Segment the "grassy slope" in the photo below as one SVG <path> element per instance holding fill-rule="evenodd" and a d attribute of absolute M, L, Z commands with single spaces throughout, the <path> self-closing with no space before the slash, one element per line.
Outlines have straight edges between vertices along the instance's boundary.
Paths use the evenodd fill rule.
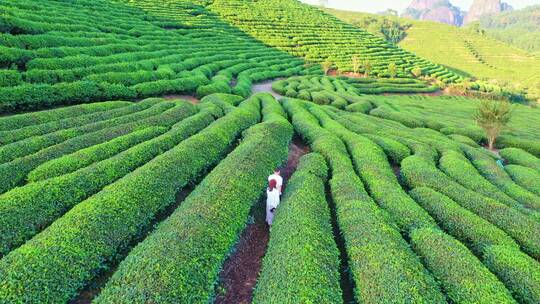
<path fill-rule="evenodd" d="M 256 1 L 234 0 L 216 0 L 208 7 L 232 24 L 238 27 L 254 37 L 267 44 L 314 62 L 332 61 L 340 71 L 352 71 L 351 59 L 354 55 L 358 55 L 361 61 L 368 60 L 373 66 L 372 75 L 386 76 L 389 63 L 395 63 L 398 67 L 400 77 L 411 77 L 410 70 L 415 67 L 421 67 L 425 73 L 448 82 L 458 80 L 460 77 L 444 68 L 388 43 L 379 37 L 350 25 L 314 7 L 306 5 L 294 0 L 266 0 Z"/>
<path fill-rule="evenodd" d="M 485 30 L 488 35 L 500 40 L 516 46 L 525 50 L 532 52 L 540 52 L 540 5 L 536 5 L 534 6 L 530 6 L 520 10 L 507 12 L 494 16 L 488 16 L 484 17 L 479 21 L 481 28 Z"/>
<path fill-rule="evenodd" d="M 468 30 L 455 27 L 440 23 L 425 21 L 406 20 L 404 21 L 413 25 L 408 29 L 406 38 L 399 43 L 401 47 L 431 61 L 445 66 L 465 76 L 470 76 L 480 79 L 494 79 L 503 84 L 507 82 L 520 88 L 529 88 L 531 93 L 537 96 L 540 91 L 540 58 L 520 49 L 490 38 L 476 34 Z M 370 14 L 331 10 L 327 11 L 348 23 Z"/>

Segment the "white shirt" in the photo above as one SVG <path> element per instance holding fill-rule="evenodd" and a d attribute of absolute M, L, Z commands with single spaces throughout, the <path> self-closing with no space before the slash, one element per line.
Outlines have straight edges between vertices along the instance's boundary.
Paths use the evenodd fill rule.
<path fill-rule="evenodd" d="M 273 191 L 269 191 L 268 187 L 267 189 L 267 210 L 269 210 L 273 208 L 277 208 L 280 202 L 280 198 L 278 189 L 274 189 Z"/>
<path fill-rule="evenodd" d="M 277 184 L 276 186 L 279 191 L 279 194 L 281 194 L 282 189 L 283 179 L 280 175 L 274 174 L 273 174 L 268 177 L 268 182 L 270 182 L 272 180 L 276 180 Z"/>

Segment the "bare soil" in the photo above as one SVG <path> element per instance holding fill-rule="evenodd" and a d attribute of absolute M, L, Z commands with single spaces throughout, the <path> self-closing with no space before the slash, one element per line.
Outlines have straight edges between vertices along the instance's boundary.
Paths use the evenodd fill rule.
<path fill-rule="evenodd" d="M 264 197 L 254 206 L 251 216 L 254 221 L 248 225 L 241 235 L 234 252 L 225 262 L 222 270 L 220 274 L 219 284 L 216 291 L 216 295 L 215 304 L 246 304 L 252 302 L 253 290 L 256 285 L 258 277 L 262 264 L 262 260 L 266 251 L 269 239 L 269 228 L 265 221 L 265 202 Z M 289 147 L 289 152 L 287 164 L 282 168 L 281 173 L 284 179 L 284 187 L 298 166 L 299 160 L 303 155 L 310 152 L 309 147 L 304 144 L 300 138 L 294 137 Z"/>
<path fill-rule="evenodd" d="M 199 99 L 192 95 L 179 95 L 173 94 L 171 95 L 165 95 L 161 97 L 167 100 L 182 99 L 186 100 L 192 103 L 193 104 L 197 104 L 201 101 Z"/>

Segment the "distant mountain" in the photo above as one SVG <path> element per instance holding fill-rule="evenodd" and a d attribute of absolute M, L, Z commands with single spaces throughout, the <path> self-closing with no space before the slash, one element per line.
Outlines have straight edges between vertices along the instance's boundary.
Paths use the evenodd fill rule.
<path fill-rule="evenodd" d="M 535 52 L 540 52 L 540 5 L 535 5 L 520 10 L 505 12 L 495 16 L 484 16 L 477 22 L 472 24 L 471 26 L 479 28 L 487 35 L 503 41 L 528 51 Z"/>
<path fill-rule="evenodd" d="M 453 5 L 447 0 L 413 0 L 409 6 L 402 15 L 402 17 L 420 20 L 428 20 L 440 22 L 458 26 L 462 24 L 463 20 L 463 14 L 459 8 Z"/>
<path fill-rule="evenodd" d="M 467 14 L 464 19 L 464 24 L 468 24 L 472 22 L 477 21 L 486 16 L 494 16 L 499 14 L 503 12 L 511 11 L 514 9 L 510 5 L 499 0 L 474 0 Z"/>

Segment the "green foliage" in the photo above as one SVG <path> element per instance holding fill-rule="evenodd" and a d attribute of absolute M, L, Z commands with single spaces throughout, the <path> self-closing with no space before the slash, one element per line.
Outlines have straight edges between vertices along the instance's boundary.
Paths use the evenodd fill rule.
<path fill-rule="evenodd" d="M 511 118 L 511 110 L 509 102 L 497 101 L 483 100 L 480 104 L 474 115 L 474 118 L 477 124 L 484 129 L 488 142 L 489 149 L 493 149 L 496 139 L 509 122 Z"/>
<path fill-rule="evenodd" d="M 500 189 L 523 205 L 524 206 L 533 210 L 540 211 L 540 197 L 533 194 L 515 183 L 507 173 L 496 163 L 494 159 L 481 152 L 480 150 L 467 147 L 464 147 L 465 153 L 471 160 L 471 162 L 484 177 Z"/>
<path fill-rule="evenodd" d="M 396 299 L 406 298 L 435 303 L 443 303 L 444 299 L 435 282 L 422 266 L 418 259 L 410 249 L 386 213 L 377 207 L 364 189 L 362 182 L 355 173 L 346 148 L 342 141 L 330 132 L 320 127 L 317 119 L 303 108 L 300 101 L 284 100 L 284 106 L 291 117 L 296 130 L 307 140 L 315 151 L 322 154 L 327 160 L 333 173 L 330 182 L 332 198 L 335 204 L 337 221 L 344 238 L 351 274 L 358 287 L 355 291 L 356 298 L 363 302 L 391 302 Z"/>
<path fill-rule="evenodd" d="M 157 104 L 145 110 L 134 113 L 87 125 L 75 128 L 63 130 L 38 137 L 32 137 L 25 140 L 1 147 L 0 152 L 6 151 L 6 155 L 10 160 L 0 165 L 0 193 L 7 191 L 23 183 L 27 174 L 40 165 L 48 161 L 61 156 L 75 152 L 75 151 L 105 142 L 119 136 L 127 134 L 141 126 L 136 120 L 140 120 L 148 123 L 154 121 L 150 125 L 160 124 L 158 119 L 163 119 L 165 123 L 171 120 L 175 121 L 176 117 L 163 117 L 158 114 L 162 113 L 166 115 L 171 113 L 175 114 L 179 110 L 185 116 L 185 111 L 180 107 L 175 107 L 173 102 L 160 102 L 160 100 L 156 100 Z M 32 154 L 35 150 L 40 150 L 37 152 Z"/>
<path fill-rule="evenodd" d="M 500 281 L 464 246 L 458 241 L 437 229 L 423 228 L 415 230 L 411 234 L 411 242 L 413 247 L 422 257 L 423 262 L 431 272 L 441 283 L 446 292 L 447 296 L 452 302 L 459 303 L 517 303 L 512 297 L 510 293 Z"/>
<path fill-rule="evenodd" d="M 517 300 L 523 303 L 530 304 L 538 303 L 540 299 L 540 267 L 538 262 L 525 255 L 521 255 L 512 248 L 501 246 L 492 246 L 486 250 L 484 257 L 485 262 L 490 270 L 497 274 L 500 279 L 513 291 Z"/>
<path fill-rule="evenodd" d="M 483 255 L 487 247 L 498 245 L 519 249 L 519 247 L 505 232 L 468 210 L 461 206 L 453 200 L 446 196 L 429 188 L 423 187 L 413 189 L 410 193 L 411 197 L 415 199 L 437 222 L 443 229 L 469 247 L 473 252 L 479 256 Z"/>
<path fill-rule="evenodd" d="M 517 148 L 506 148 L 499 151 L 501 156 L 507 161 L 512 164 L 520 165 L 534 169 L 540 173 L 540 159 L 521 149 Z"/>
<path fill-rule="evenodd" d="M 33 182 L 14 189 L 0 196 L 1 231 L 0 242 L 0 254 L 5 254 L 33 236 L 78 203 L 91 196 L 110 184 L 178 144 L 183 140 L 197 133 L 214 120 L 212 116 L 207 110 L 175 123 L 183 117 L 173 112 L 175 119 L 171 121 L 172 129 L 167 133 L 133 147 L 111 158 L 96 163 L 69 174 L 70 167 L 64 166 L 67 172 L 56 172 L 59 176 L 45 180 Z M 148 122 L 142 121 L 135 127 L 143 127 Z M 157 116 L 160 122 L 164 122 L 164 117 Z M 93 158 L 99 158 L 98 154 Z"/>
<path fill-rule="evenodd" d="M 540 255 L 540 238 L 536 232 L 540 229 L 538 218 L 523 213 L 496 201 L 485 197 L 456 183 L 443 173 L 437 169 L 434 165 L 417 156 L 411 156 L 402 161 L 402 175 L 408 186 L 412 188 L 419 187 L 429 187 L 447 196 L 456 202 L 504 231 L 509 235 L 520 245 L 522 249 L 533 257 L 538 259 Z"/>
<path fill-rule="evenodd" d="M 480 19 L 478 26 L 488 35 L 496 39 L 501 40 L 518 47 L 531 52 L 540 51 L 540 22 L 537 15 L 540 13 L 540 5 L 535 5 L 524 8 L 520 10 L 505 12 L 499 15 L 493 16 L 486 16 Z"/>
<path fill-rule="evenodd" d="M 122 101 L 113 101 L 111 102 L 95 103 L 72 106 L 55 109 L 16 115 L 0 117 L 0 130 L 6 134 L 9 132 L 26 127 L 34 127 L 37 125 L 49 123 L 59 120 L 77 116 L 110 110 L 127 106 L 131 104 L 130 102 Z"/>
<path fill-rule="evenodd" d="M 107 142 L 89 147 L 61 157 L 56 158 L 41 165 L 36 168 L 29 173 L 27 178 L 29 182 L 34 182 L 70 173 L 99 161 L 112 157 L 138 144 L 151 139 L 167 131 L 166 127 L 150 127 L 125 135 L 121 136 Z"/>
<path fill-rule="evenodd" d="M 395 78 L 397 74 L 397 67 L 395 63 L 390 63 L 388 66 L 388 74 L 389 74 L 391 78 Z"/>
<path fill-rule="evenodd" d="M 509 175 L 518 185 L 536 195 L 536 196 L 540 196 L 540 173 L 533 169 L 516 165 L 508 165 L 510 166 L 505 166 L 505 170 Z"/>
<path fill-rule="evenodd" d="M 271 229 L 271 236 L 267 252 L 264 257 L 262 269 L 254 295 L 254 303 L 274 303 L 279 302 L 302 303 L 342 303 L 341 290 L 339 286 L 339 252 L 334 241 L 330 221 L 330 212 L 325 195 L 325 184 L 328 169 L 324 158 L 318 154 L 309 154 L 302 157 L 298 168 L 289 182 Z M 288 252 L 285 259 L 283 252 Z"/>
<path fill-rule="evenodd" d="M 211 299 L 221 266 L 246 224 L 251 206 L 256 203 L 267 182 L 268 173 L 286 158 L 288 144 L 292 137 L 292 128 L 282 115 L 276 101 L 269 95 L 259 95 L 262 103 L 274 108 L 263 123 L 256 125 L 244 132 L 242 143 L 217 166 L 196 188 L 170 217 L 158 226 L 150 236 L 131 251 L 97 299 L 96 303 L 122 302 L 127 303 L 145 303 L 152 301 L 163 303 L 182 303 L 207 302 Z M 227 176 L 228 183 L 223 184 L 223 176 Z M 143 269 L 139 268 L 141 264 L 148 265 Z M 148 284 L 149 279 L 154 283 Z"/>
<path fill-rule="evenodd" d="M 489 198 L 526 212 L 527 210 L 521 206 L 518 202 L 504 193 L 501 189 L 494 185 L 484 178 L 468 160 L 465 156 L 457 152 L 452 151 L 448 151 L 439 159 L 439 168 L 456 182 Z"/>
<path fill-rule="evenodd" d="M 19 300 L 37 302 L 64 302 L 72 298 L 76 290 L 84 286 L 102 270 L 114 255 L 126 247 L 156 215 L 160 210 L 174 203 L 176 193 L 219 161 L 241 132 L 258 121 L 260 117 L 258 100 L 254 99 L 215 122 L 203 131 L 191 137 L 115 183 L 108 186 L 98 194 L 80 203 L 52 225 L 33 239 L 4 257 L 0 262 L 0 283 L 3 287 L 0 291 L 0 296 L 10 301 Z M 50 247 L 55 242 L 58 246 Z"/>
<path fill-rule="evenodd" d="M 83 0 L 68 6 L 56 1 L 47 0 L 41 1 L 22 0 L 8 3 L 3 7 L 4 18 L 0 22 L 0 68 L 0 113 L 13 112 L 95 101 L 120 99 L 129 100 L 172 94 L 197 94 L 201 97 L 214 93 L 239 93 L 243 96 L 248 96 L 250 83 L 281 77 L 287 77 L 306 73 L 303 61 L 253 39 L 221 19 L 211 10 L 208 2 L 184 1 L 162 4 L 151 0 L 135 1 L 97 1 Z M 185 13 L 190 11 L 197 11 L 195 15 Z M 233 79 L 238 79 L 238 84 L 234 85 Z"/>

